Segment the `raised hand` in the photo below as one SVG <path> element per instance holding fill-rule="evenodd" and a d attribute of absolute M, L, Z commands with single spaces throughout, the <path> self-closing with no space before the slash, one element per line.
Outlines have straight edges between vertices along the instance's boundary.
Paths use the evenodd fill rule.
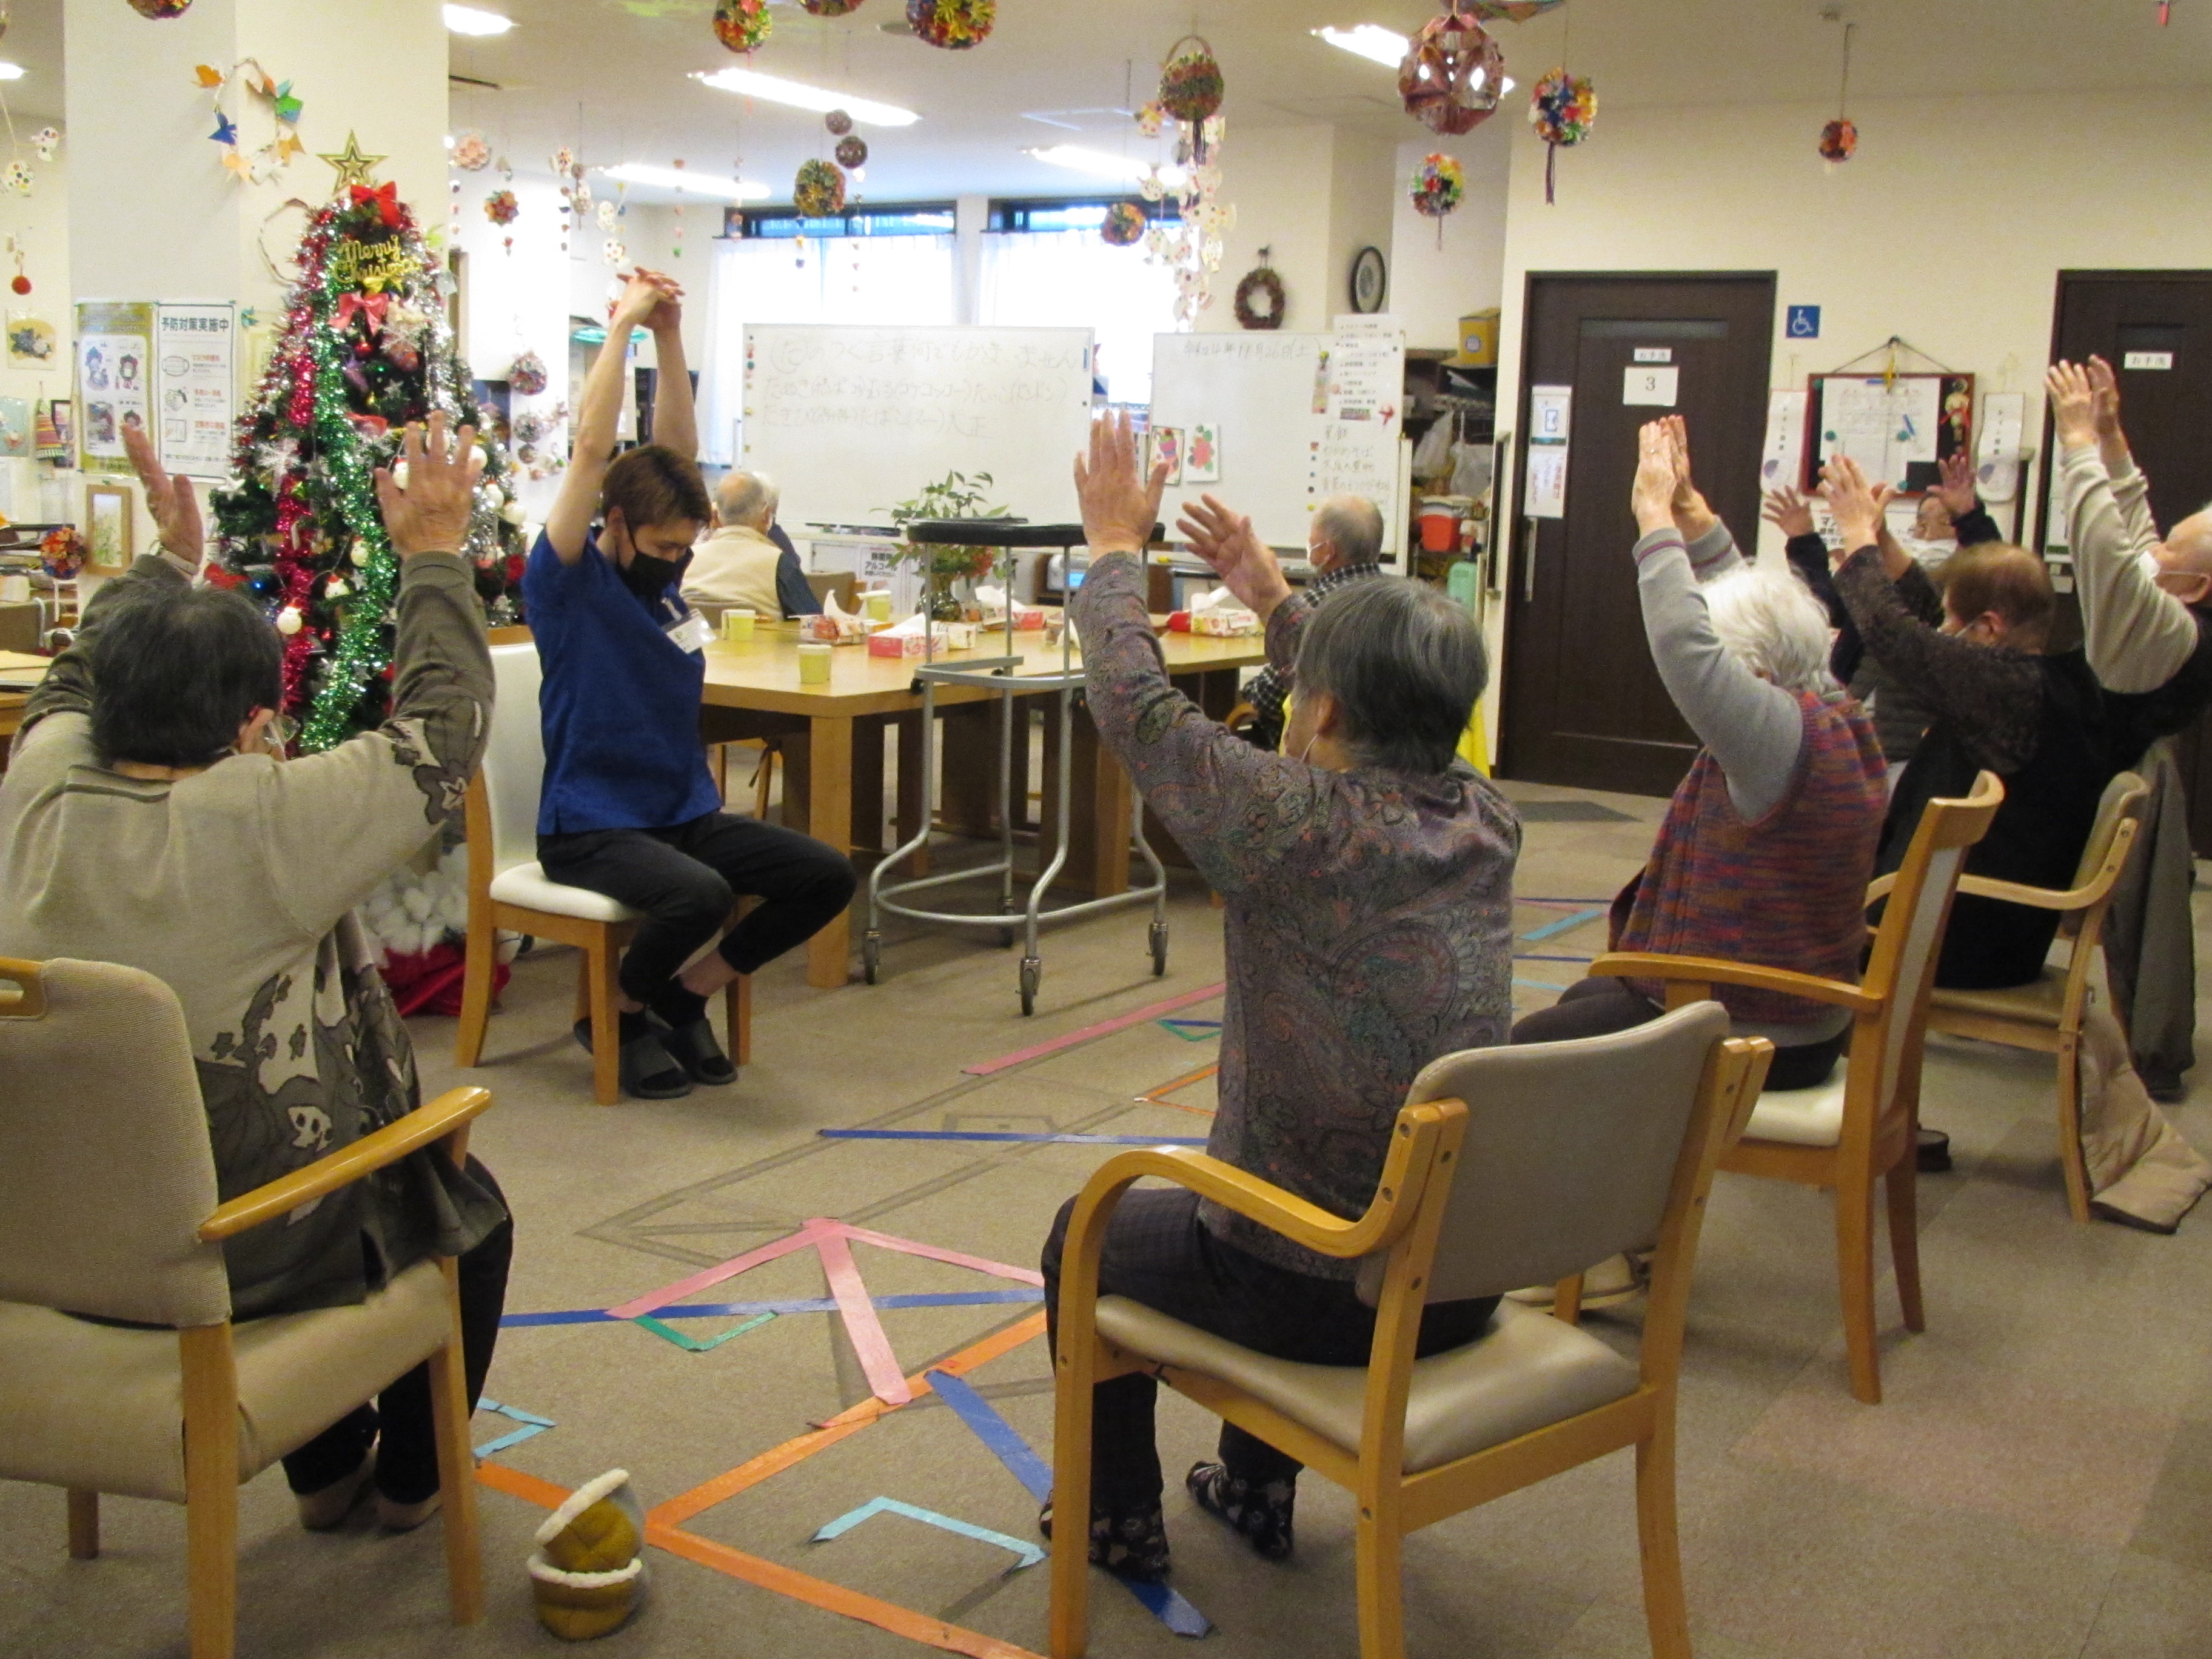
<path fill-rule="evenodd" d="M 2095 393 L 2088 374 L 2079 366 L 2062 360 L 2051 368 L 2046 375 L 2046 388 L 2051 404 L 2055 426 L 2062 446 L 2069 448 L 2084 447 L 2098 441 Z"/>
<path fill-rule="evenodd" d="M 623 292 L 611 308 L 610 331 L 624 332 L 641 325 L 658 332 L 680 325 L 683 289 L 671 276 L 640 266 L 629 275 Z"/>
<path fill-rule="evenodd" d="M 2094 424 L 2101 441 L 2124 439 L 2121 413 L 2121 396 L 2116 374 L 2107 361 L 2094 355 L 2087 361 L 2087 370 L 2094 397 Z"/>
<path fill-rule="evenodd" d="M 1212 568 L 1236 597 L 1265 620 L 1291 592 L 1275 555 L 1257 536 L 1249 517 L 1236 514 L 1210 494 L 1195 502 L 1185 502 L 1182 511 L 1189 516 L 1177 519 L 1176 528 L 1195 554 Z"/>
<path fill-rule="evenodd" d="M 1641 534 L 1675 526 L 1674 505 L 1676 495 L 1683 482 L 1679 468 L 1680 452 L 1668 418 L 1644 424 L 1638 434 L 1638 466 L 1632 483 L 1631 506 Z"/>
<path fill-rule="evenodd" d="M 1164 461 L 1155 465 L 1148 478 L 1140 469 L 1137 442 L 1127 413 L 1119 411 L 1093 420 L 1087 453 L 1075 459 L 1074 477 L 1088 546 L 1095 555 L 1123 550 L 1140 554 L 1152 537 L 1167 471 Z"/>
<path fill-rule="evenodd" d="M 148 510 L 156 523 L 161 545 L 173 556 L 197 567 L 204 556 L 204 536 L 201 510 L 192 483 L 187 477 L 168 476 L 159 462 L 154 446 L 142 427 L 124 423 L 121 441 L 145 492 Z"/>
<path fill-rule="evenodd" d="M 1878 543 L 1881 522 L 1881 502 L 1857 463 L 1846 455 L 1834 455 L 1823 467 L 1823 495 L 1842 536 L 1838 556 L 1845 557 L 1863 548 Z"/>
<path fill-rule="evenodd" d="M 1675 413 L 1664 417 L 1657 423 L 1665 428 L 1677 476 L 1672 506 L 1674 521 L 1686 542 L 1694 542 L 1711 531 L 1718 520 L 1693 481 L 1686 420 Z"/>
<path fill-rule="evenodd" d="M 1765 498 L 1761 516 L 1777 526 L 1787 538 L 1794 538 L 1816 533 L 1811 500 L 1793 487 L 1785 486 L 1769 493 Z"/>
<path fill-rule="evenodd" d="M 387 537 L 402 561 L 426 552 L 460 552 L 464 546 L 484 461 L 473 426 L 464 425 L 449 441 L 446 415 L 434 411 L 429 417 L 427 443 L 422 426 L 410 422 L 404 431 L 402 459 L 407 475 L 404 488 L 388 468 L 378 468 L 374 480 Z"/>
<path fill-rule="evenodd" d="M 1954 520 L 1972 512 L 1980 502 L 1972 459 L 1964 453 L 1958 453 L 1939 460 L 1940 482 L 1929 493 L 1941 502 Z"/>

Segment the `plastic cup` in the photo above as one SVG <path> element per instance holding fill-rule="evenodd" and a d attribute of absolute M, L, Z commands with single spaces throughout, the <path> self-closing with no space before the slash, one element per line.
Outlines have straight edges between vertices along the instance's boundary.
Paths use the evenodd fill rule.
<path fill-rule="evenodd" d="M 862 596 L 866 617 L 873 622 L 888 623 L 891 620 L 892 602 L 890 593 L 883 590 L 872 590 Z"/>
<path fill-rule="evenodd" d="M 749 608 L 732 608 L 722 614 L 722 633 L 725 640 L 731 642 L 749 642 L 753 639 L 758 619 L 758 611 Z"/>
<path fill-rule="evenodd" d="M 819 643 L 802 643 L 798 647 L 799 684 L 803 685 L 825 685 L 830 682 L 832 647 Z"/>

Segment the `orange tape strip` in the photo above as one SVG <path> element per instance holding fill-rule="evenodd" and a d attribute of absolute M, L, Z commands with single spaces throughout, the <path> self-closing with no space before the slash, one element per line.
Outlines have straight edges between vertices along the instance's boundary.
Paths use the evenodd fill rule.
<path fill-rule="evenodd" d="M 477 1478 L 479 1484 L 519 1498 L 550 1510 L 558 1508 L 570 1495 L 570 1491 L 532 1474 L 484 1460 L 477 1464 Z"/>
<path fill-rule="evenodd" d="M 674 1528 L 647 1523 L 647 1541 L 663 1549 L 709 1568 L 831 1613 L 873 1625 L 891 1633 L 974 1659 L 1040 1659 L 1036 1655 L 1006 1641 L 959 1627 L 836 1585 Z"/>
<path fill-rule="evenodd" d="M 1179 1079 L 1162 1085 L 1135 1097 L 1139 1102 L 1167 1107 L 1208 1117 L 1216 1115 L 1212 1109 L 1201 1108 L 1169 1100 L 1163 1097 L 1189 1085 L 1217 1074 L 1219 1066 L 1216 1063 L 1203 1067 Z"/>

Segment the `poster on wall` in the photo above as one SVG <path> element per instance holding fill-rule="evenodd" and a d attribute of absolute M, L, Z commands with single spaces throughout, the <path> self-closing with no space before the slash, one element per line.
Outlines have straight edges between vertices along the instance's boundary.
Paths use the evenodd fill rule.
<path fill-rule="evenodd" d="M 122 443 L 125 428 L 150 428 L 152 354 L 155 306 L 143 301 L 80 301 L 76 307 L 75 364 L 79 417 L 77 421 L 79 466 L 91 473 L 129 474 L 132 470 Z"/>
<path fill-rule="evenodd" d="M 235 305 L 227 302 L 163 302 L 157 307 L 154 387 L 156 402 L 157 447 L 163 468 L 173 474 L 219 479 L 228 476 L 234 407 L 236 332 Z"/>

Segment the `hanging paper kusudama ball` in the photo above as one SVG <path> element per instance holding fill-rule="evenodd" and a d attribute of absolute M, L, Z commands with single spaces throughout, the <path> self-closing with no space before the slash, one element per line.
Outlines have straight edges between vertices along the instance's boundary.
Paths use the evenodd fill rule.
<path fill-rule="evenodd" d="M 731 52 L 749 53 L 763 45 L 771 34 L 773 24 L 766 0 L 717 0 L 712 24 L 717 39 Z"/>
<path fill-rule="evenodd" d="M 1571 147 L 1582 142 L 1590 134 L 1597 108 L 1597 94 L 1588 77 L 1570 77 L 1564 68 L 1556 68 L 1540 78 L 1534 89 L 1529 113 L 1530 123 L 1544 143 L 1557 147 Z"/>
<path fill-rule="evenodd" d="M 534 350 L 526 349 L 514 358 L 508 370 L 507 380 L 512 392 L 519 396 L 533 397 L 544 392 L 549 382 L 548 372 L 543 359 Z"/>
<path fill-rule="evenodd" d="M 188 9 L 192 0 L 129 0 L 132 9 L 143 17 L 157 21 L 179 16 Z"/>
<path fill-rule="evenodd" d="M 831 109 L 824 114 L 823 122 L 826 130 L 834 137 L 841 137 L 853 131 L 854 121 L 849 113 L 842 109 Z"/>
<path fill-rule="evenodd" d="M 1226 86 L 1221 68 L 1208 43 L 1197 36 L 1188 36 L 1173 46 L 1162 69 L 1158 102 L 1166 114 L 1180 121 L 1201 124 L 1219 109 Z"/>
<path fill-rule="evenodd" d="M 1510 21 L 1519 23 L 1551 11 L 1565 3 L 1565 0 L 1462 0 L 1462 9 L 1483 21 Z"/>
<path fill-rule="evenodd" d="M 458 138 L 449 158 L 453 165 L 464 171 L 479 171 L 489 163 L 491 155 L 488 144 L 480 133 L 471 131 L 463 134 Z"/>
<path fill-rule="evenodd" d="M 818 217 L 840 213 L 845 204 L 845 177 L 841 170 L 830 163 L 817 159 L 803 161 L 797 172 L 793 189 L 793 204 L 802 216 Z"/>
<path fill-rule="evenodd" d="M 918 38 L 933 46 L 952 50 L 969 49 L 988 36 L 995 24 L 996 0 L 908 0 L 906 19 Z"/>
<path fill-rule="evenodd" d="M 33 174 L 27 165 L 19 161 L 11 161 L 0 169 L 0 185 L 15 193 L 27 196 L 32 193 L 33 184 Z"/>
<path fill-rule="evenodd" d="M 869 148 L 864 140 L 856 136 L 849 136 L 842 139 L 836 147 L 834 154 L 838 165 L 848 169 L 856 169 L 865 166 L 869 155 Z"/>
<path fill-rule="evenodd" d="M 863 0 L 799 0 L 799 3 L 807 13 L 820 17 L 833 18 L 846 15 L 857 9 Z"/>
<path fill-rule="evenodd" d="M 1409 193 L 1413 206 L 1423 216 L 1441 219 L 1460 206 L 1464 189 L 1463 172 L 1458 161 L 1440 152 L 1426 155 L 1413 175 Z"/>
<path fill-rule="evenodd" d="M 1857 135 L 1855 125 L 1846 118 L 1829 121 L 1823 128 L 1819 143 L 1819 150 L 1823 158 L 1832 163 L 1848 161 L 1856 152 Z"/>
<path fill-rule="evenodd" d="M 519 216 L 520 207 L 516 194 L 512 190 L 501 190 L 491 194 L 483 204 L 484 214 L 492 223 L 502 226 L 512 223 Z"/>
<path fill-rule="evenodd" d="M 1133 245 L 1142 238 L 1147 228 L 1147 216 L 1141 207 L 1131 202 L 1117 202 L 1109 206 L 1101 227 L 1101 234 L 1103 240 L 1111 246 L 1124 246 Z"/>
<path fill-rule="evenodd" d="M 1445 135 L 1464 134 L 1494 113 L 1504 88 L 1504 62 L 1501 46 L 1473 18 L 1454 11 L 1432 19 L 1416 37 L 1399 70 L 1398 88 L 1405 110 L 1433 131 Z"/>

